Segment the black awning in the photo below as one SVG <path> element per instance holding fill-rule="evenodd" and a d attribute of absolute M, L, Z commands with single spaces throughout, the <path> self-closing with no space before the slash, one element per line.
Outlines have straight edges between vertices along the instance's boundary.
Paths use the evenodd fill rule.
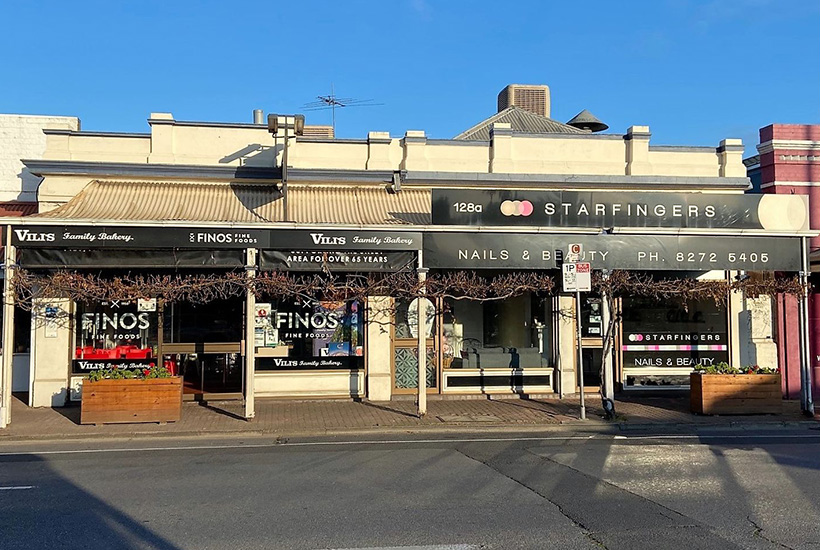
<path fill-rule="evenodd" d="M 76 250 L 54 249 L 27 249 L 21 248 L 16 251 L 19 266 L 30 268 L 193 268 L 213 267 L 218 268 L 236 268 L 245 266 L 245 250 L 152 250 L 104 249 Z"/>

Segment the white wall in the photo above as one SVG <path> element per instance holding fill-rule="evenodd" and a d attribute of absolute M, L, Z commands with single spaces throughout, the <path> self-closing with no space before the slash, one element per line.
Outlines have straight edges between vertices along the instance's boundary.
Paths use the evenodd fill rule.
<path fill-rule="evenodd" d="M 0 201 L 36 201 L 36 187 L 41 179 L 29 173 L 20 159 L 41 159 L 46 149 L 46 135 L 42 132 L 44 128 L 54 129 L 79 130 L 80 122 L 77 117 L 20 115 L 12 115 L 0 114 Z"/>

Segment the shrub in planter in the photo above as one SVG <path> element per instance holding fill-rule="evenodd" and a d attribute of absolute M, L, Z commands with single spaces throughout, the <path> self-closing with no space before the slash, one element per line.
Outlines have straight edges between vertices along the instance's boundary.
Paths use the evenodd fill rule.
<path fill-rule="evenodd" d="M 781 379 L 779 369 L 762 367 L 756 365 L 738 368 L 723 362 L 712 366 L 697 365 L 690 377 L 690 404 L 692 412 L 702 414 L 775 414 L 782 411 Z"/>
<path fill-rule="evenodd" d="M 182 378 L 173 376 L 165 367 L 152 366 L 144 369 L 134 370 L 112 368 L 95 371 L 83 383 L 81 406 L 81 424 L 91 424 L 143 422 L 170 422 L 179 420 L 181 415 L 182 395 Z"/>

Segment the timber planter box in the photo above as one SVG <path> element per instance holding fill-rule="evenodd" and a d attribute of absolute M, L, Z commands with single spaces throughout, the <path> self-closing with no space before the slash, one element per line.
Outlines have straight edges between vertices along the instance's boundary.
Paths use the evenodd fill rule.
<path fill-rule="evenodd" d="M 85 380 L 83 384 L 81 403 L 81 424 L 129 423 L 144 422 L 172 422 L 180 420 L 182 403 L 182 377 L 171 377 L 169 378 L 137 379 L 105 379 L 93 381 Z"/>
<path fill-rule="evenodd" d="M 781 374 L 711 374 L 691 373 L 690 378 L 690 396 L 691 412 L 708 415 L 717 414 L 777 414 L 782 413 Z"/>

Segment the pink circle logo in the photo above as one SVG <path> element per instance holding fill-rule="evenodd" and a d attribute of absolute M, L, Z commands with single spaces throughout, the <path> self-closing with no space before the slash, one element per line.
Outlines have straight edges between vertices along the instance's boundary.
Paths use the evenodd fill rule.
<path fill-rule="evenodd" d="M 512 201 L 510 200 L 504 200 L 500 207 L 501 213 L 505 216 L 521 216 L 526 217 L 531 215 L 534 209 L 533 205 L 530 201 L 526 200 L 521 201 L 517 200 Z"/>

